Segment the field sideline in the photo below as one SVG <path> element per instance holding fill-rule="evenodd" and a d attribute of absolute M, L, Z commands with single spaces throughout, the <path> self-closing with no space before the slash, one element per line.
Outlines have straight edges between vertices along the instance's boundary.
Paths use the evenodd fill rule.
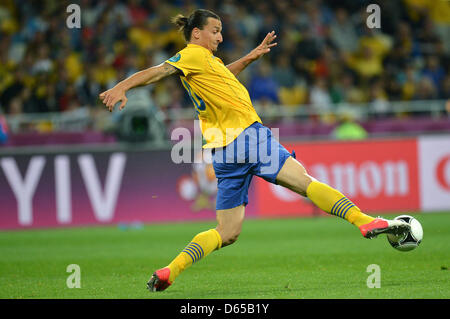
<path fill-rule="evenodd" d="M 354 298 L 450 298 L 450 214 L 434 213 L 415 215 L 424 227 L 424 239 L 420 247 L 412 252 L 398 252 L 389 246 L 385 235 L 373 240 L 364 239 L 355 227 L 338 218 L 330 217 L 287 219 L 249 219 L 245 221 L 241 236 L 235 244 L 213 253 L 184 272 L 167 291 L 156 293 L 148 293 L 146 283 L 154 270 L 168 264 L 197 233 L 216 226 L 214 221 L 206 222 L 148 225 L 140 229 L 123 230 L 116 226 L 45 230 L 13 231 L 0 232 L 0 298 L 172 298 L 253 299 Z M 78 264 L 81 269 L 81 288 L 70 289 L 65 285 L 69 274 L 66 269 L 69 264 Z M 366 268 L 372 264 L 378 265 L 381 270 L 381 288 L 368 288 L 366 282 L 369 275 Z"/>

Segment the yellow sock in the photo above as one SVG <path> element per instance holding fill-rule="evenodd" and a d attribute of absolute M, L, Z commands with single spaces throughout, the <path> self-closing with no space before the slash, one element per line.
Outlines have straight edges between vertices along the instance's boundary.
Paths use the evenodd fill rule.
<path fill-rule="evenodd" d="M 221 248 L 222 244 L 222 240 L 219 233 L 214 229 L 210 229 L 210 230 L 197 234 L 192 240 L 185 248 L 167 267 L 171 270 L 170 272 L 169 281 L 173 282 L 178 275 L 183 271 L 190 266 L 195 262 L 206 256 L 213 251 Z"/>
<path fill-rule="evenodd" d="M 371 222 L 374 218 L 365 214 L 355 205 L 339 191 L 325 184 L 315 180 L 311 182 L 306 191 L 308 197 L 314 204 L 327 213 L 332 214 L 345 219 L 358 227 L 364 224 Z"/>

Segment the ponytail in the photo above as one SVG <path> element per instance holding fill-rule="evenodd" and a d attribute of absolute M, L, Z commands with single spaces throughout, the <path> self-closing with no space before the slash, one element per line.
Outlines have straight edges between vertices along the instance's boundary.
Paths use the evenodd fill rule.
<path fill-rule="evenodd" d="M 207 18 L 211 17 L 215 19 L 220 20 L 219 16 L 212 12 L 208 10 L 200 9 L 196 9 L 189 17 L 189 18 L 179 14 L 172 18 L 171 21 L 173 23 L 177 26 L 179 32 L 182 32 L 184 37 L 187 42 L 189 42 L 191 37 L 192 31 L 195 27 L 202 29 L 207 23 Z"/>
<path fill-rule="evenodd" d="M 179 14 L 177 15 L 171 19 L 171 22 L 175 24 L 180 32 L 182 32 L 187 25 L 188 25 L 189 19 L 181 14 Z"/>

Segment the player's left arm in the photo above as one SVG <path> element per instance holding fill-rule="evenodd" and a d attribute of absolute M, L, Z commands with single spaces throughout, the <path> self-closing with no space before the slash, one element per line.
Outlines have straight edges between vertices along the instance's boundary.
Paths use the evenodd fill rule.
<path fill-rule="evenodd" d="M 119 108 L 121 110 L 124 108 L 128 100 L 125 93 L 129 90 L 133 88 L 154 83 L 172 74 L 179 74 L 182 72 L 175 67 L 165 62 L 164 62 L 159 65 L 151 67 L 135 73 L 126 79 L 120 82 L 110 89 L 101 93 L 99 97 L 102 101 L 102 103 L 106 105 L 110 111 L 112 111 L 116 103 L 121 101 L 122 102 Z"/>
<path fill-rule="evenodd" d="M 277 45 L 277 43 L 272 43 L 276 36 L 275 31 L 273 31 L 268 33 L 260 45 L 259 45 L 248 54 L 236 61 L 226 66 L 232 73 L 236 76 L 241 72 L 251 63 L 255 61 L 265 54 L 269 52 L 271 48 Z"/>

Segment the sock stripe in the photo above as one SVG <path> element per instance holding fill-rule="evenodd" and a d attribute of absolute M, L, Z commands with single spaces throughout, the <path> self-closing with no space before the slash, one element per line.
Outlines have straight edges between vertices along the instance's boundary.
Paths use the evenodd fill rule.
<path fill-rule="evenodd" d="M 204 252 L 201 246 L 198 244 L 194 242 L 192 242 L 188 244 L 183 251 L 184 252 L 188 254 L 191 258 L 193 262 L 193 263 L 197 261 L 203 257 L 204 256 Z"/>
<path fill-rule="evenodd" d="M 192 238 L 191 241 L 187 242 L 185 246 L 179 254 L 171 262 L 168 266 L 170 270 L 170 274 L 169 279 L 172 283 L 178 276 L 182 272 L 214 251 L 221 247 L 221 235 L 214 229 L 210 229 L 199 233 Z"/>
<path fill-rule="evenodd" d="M 340 206 L 341 203 L 342 205 L 342 201 L 346 199 L 346 197 L 344 197 L 342 198 L 333 205 L 333 207 L 332 207 L 330 212 L 335 215 L 335 212 L 334 211 L 336 207 L 337 206 L 335 205 Z"/>
<path fill-rule="evenodd" d="M 336 215 L 337 217 L 338 215 L 338 214 L 341 208 L 345 205 L 346 205 L 346 204 L 348 200 L 346 197 L 345 197 L 340 200 L 340 201 L 336 206 L 332 212 L 332 214 Z"/>
<path fill-rule="evenodd" d="M 181 251 L 187 254 L 191 257 L 193 263 L 194 261 L 195 263 L 195 259 L 191 253 L 185 249 L 186 250 Z"/>
<path fill-rule="evenodd" d="M 345 210 L 346 209 L 350 206 L 354 204 L 351 201 L 347 200 L 345 204 L 341 206 L 338 212 L 337 213 L 338 216 L 341 217 L 342 217 L 342 214 Z"/>
<path fill-rule="evenodd" d="M 346 214 L 351 207 L 355 207 L 355 206 L 352 202 L 352 205 L 348 207 L 345 211 L 344 213 L 343 211 L 343 217 L 341 217 L 345 219 Z"/>
<path fill-rule="evenodd" d="M 335 213 L 336 216 L 339 216 L 341 209 L 348 204 L 349 200 L 348 202 L 348 199 L 346 199 L 341 203 L 343 204 L 338 205 L 340 206 L 336 208 Z"/>
<path fill-rule="evenodd" d="M 197 254 L 191 249 L 190 248 L 186 248 L 183 250 L 186 254 L 187 252 L 192 258 L 193 256 L 192 261 L 193 262 L 195 262 L 198 258 Z"/>
<path fill-rule="evenodd" d="M 196 246 L 200 249 L 201 255 L 202 258 L 204 256 L 204 252 L 202 247 L 198 244 L 194 242 L 191 242 L 191 245 Z"/>
<path fill-rule="evenodd" d="M 194 257 L 194 262 L 198 260 L 200 257 L 198 253 L 198 251 L 195 251 L 197 250 L 190 248 L 192 247 L 186 247 L 184 250 L 188 251 L 192 253 L 193 256 L 194 254 L 195 259 Z"/>
<path fill-rule="evenodd" d="M 197 255 L 197 259 L 199 259 L 203 257 L 203 256 L 202 252 L 197 248 L 199 247 L 197 247 L 191 243 L 191 244 L 188 245 L 188 248 L 195 251 Z"/>

